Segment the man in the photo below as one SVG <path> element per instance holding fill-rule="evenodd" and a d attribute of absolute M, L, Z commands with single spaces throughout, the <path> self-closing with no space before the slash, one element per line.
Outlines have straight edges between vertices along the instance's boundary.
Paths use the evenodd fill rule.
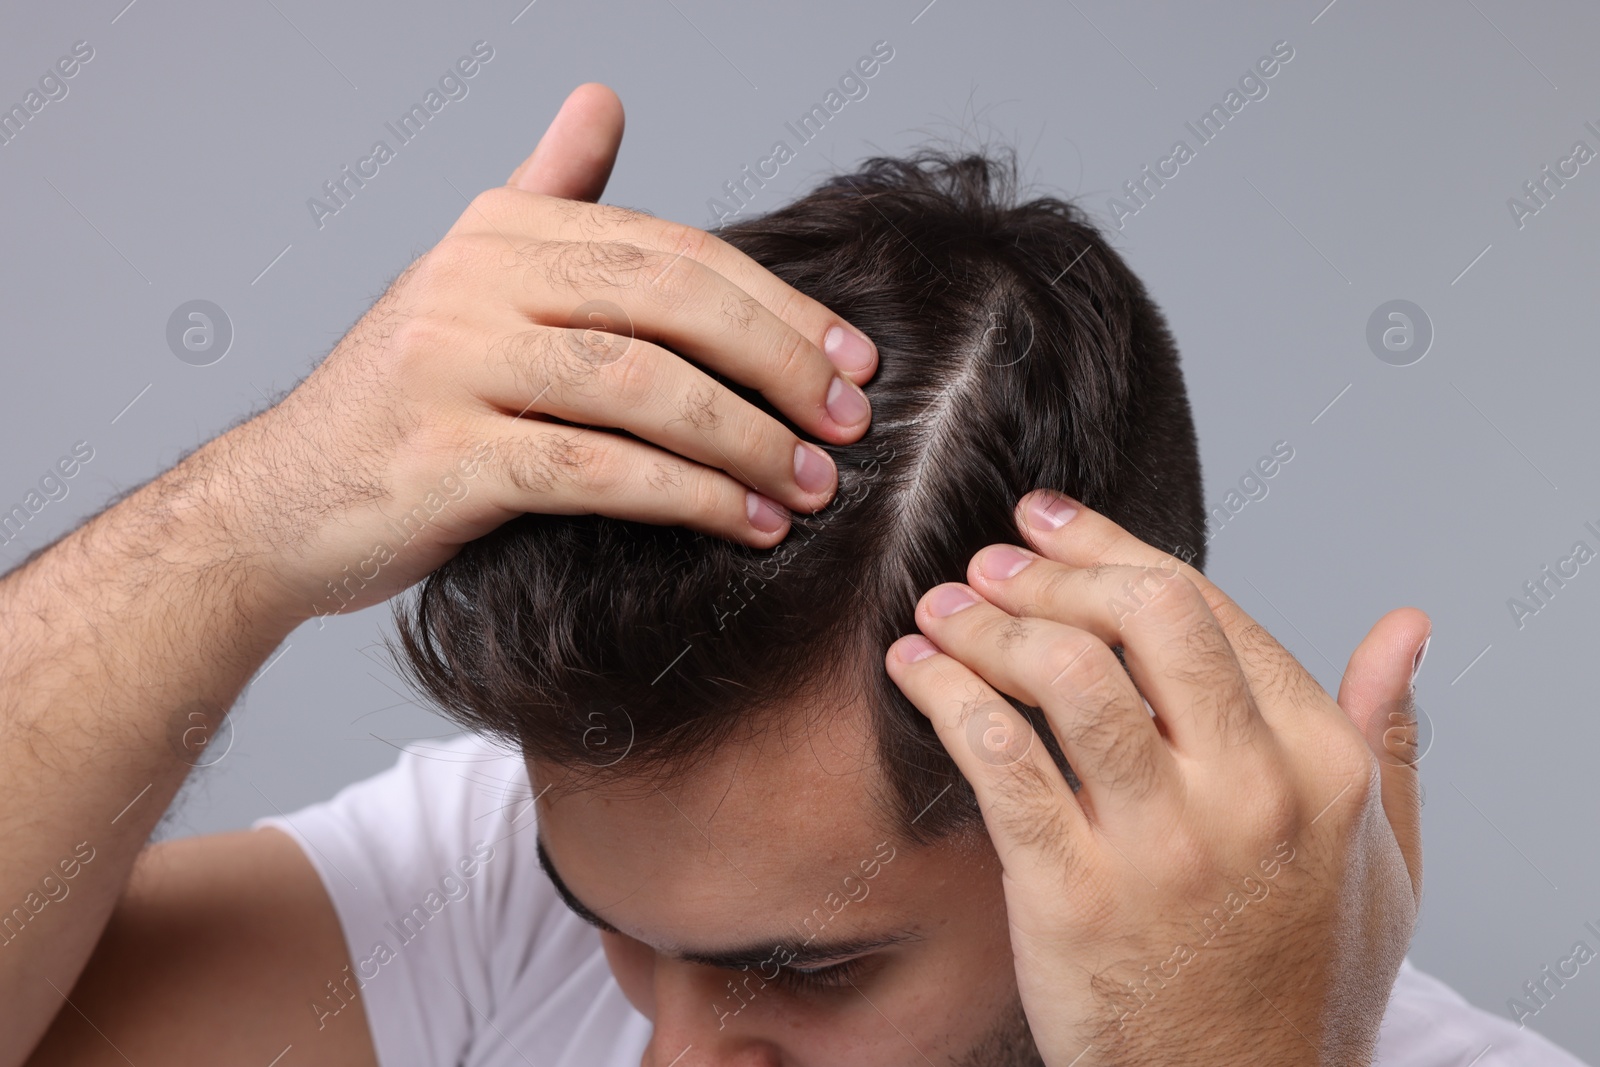
<path fill-rule="evenodd" d="M 578 90 L 509 189 L 483 195 L 283 404 L 222 436 L 8 576 L 3 586 L 6 899 L 33 899 L 42 874 L 73 878 L 72 895 L 28 912 L 0 955 L 6 1062 L 127 1062 L 496 1063 L 1106 1063 L 1367 1063 L 1411 927 L 1420 883 L 1415 778 L 1400 738 L 1368 728 L 1404 703 L 1427 623 L 1417 612 L 1391 613 L 1358 650 L 1337 705 L 1205 578 L 1086 507 L 1040 490 L 1002 512 L 1031 553 L 991 546 L 919 601 L 916 636 L 867 650 L 928 725 L 898 738 L 923 773 L 881 763 L 889 718 L 862 713 L 849 677 L 800 671 L 753 705 L 683 722 L 730 736 L 667 741 L 663 720 L 583 704 L 552 717 L 493 695 L 556 668 L 575 699 L 585 660 L 549 621 L 518 615 L 519 591 L 486 586 L 452 603 L 452 585 L 498 551 L 559 550 L 557 539 L 519 536 L 520 517 L 605 516 L 681 536 L 680 526 L 761 550 L 829 526 L 822 505 L 923 507 L 947 408 L 922 406 L 925 438 L 899 492 L 862 496 L 863 472 L 838 464 L 865 432 L 878 353 L 856 328 L 730 246 L 679 226 L 583 203 L 601 192 L 621 135 L 621 108 L 602 86 Z M 251 672 L 293 626 L 323 611 L 375 604 L 444 565 L 473 542 L 418 602 L 444 624 L 419 616 L 408 651 L 456 715 L 494 710 L 518 751 L 475 738 L 406 756 L 396 770 L 265 829 L 138 850 L 183 776 L 170 737 L 218 719 Z M 1455 1062 L 1461 1048 L 1429 1049 L 1418 1037 L 1450 1025 L 1508 1042 L 1516 1033 L 1457 1003 L 1427 1022 L 1404 1015 L 1442 988 L 1403 971 L 1382 1062 Z M 1143 309 L 1102 303 L 1082 329 L 1114 355 Z M 1033 373 L 1021 320 L 1009 316 L 980 358 Z M 609 561 L 613 603 L 660 598 L 625 581 L 662 554 Z M 390 522 L 465 480 L 473 488 L 391 543 Z M 575 610 L 549 558 L 519 569 L 557 612 Z M 1177 465 L 1145 476 L 1183 486 L 1182 426 L 1154 422 L 1123 441 L 1177 440 Z M 1127 384 L 1109 367 L 1105 409 L 1126 418 Z M 949 787 L 915 813 L 903 803 L 943 774 Z M 1095 388 L 1055 400 L 1077 420 Z M 1085 270 L 1115 270 L 1114 258 L 1095 253 Z M 1119 498 L 1089 477 L 1078 492 Z M 1571 1063 L 1527 1037 L 1521 1048 Z M 461 628 L 475 609 L 495 625 Z M 596 620 L 568 616 L 569 637 Z"/>

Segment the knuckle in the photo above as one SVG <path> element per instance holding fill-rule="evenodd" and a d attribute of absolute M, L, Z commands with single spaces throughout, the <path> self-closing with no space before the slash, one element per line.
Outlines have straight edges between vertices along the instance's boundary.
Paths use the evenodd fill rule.
<path fill-rule="evenodd" d="M 1249 621 L 1238 628 L 1233 643 L 1243 652 L 1250 654 L 1266 653 L 1278 647 L 1276 640 L 1258 623 Z"/>
<path fill-rule="evenodd" d="M 495 221 L 507 218 L 514 212 L 520 212 L 526 210 L 532 194 L 507 186 L 496 186 L 481 191 L 470 201 L 469 212 L 492 225 Z M 541 201 L 551 198 L 539 197 Z"/>
<path fill-rule="evenodd" d="M 627 241 L 557 241 L 543 243 L 538 249 L 538 264 L 548 288 L 578 294 L 613 287 L 629 287 L 650 259 L 646 249 Z"/>
<path fill-rule="evenodd" d="M 482 245 L 476 234 L 448 234 L 419 259 L 410 279 L 412 285 L 422 288 L 433 288 L 471 273 L 481 261 Z"/>
<path fill-rule="evenodd" d="M 657 367 L 654 361 L 648 358 L 643 344 L 635 338 L 630 337 L 612 362 L 605 367 L 604 373 L 608 379 L 608 392 L 621 409 L 635 409 L 645 406 L 657 392 L 655 377 Z"/>
<path fill-rule="evenodd" d="M 524 203 L 530 205 L 532 212 L 539 216 L 554 215 L 569 221 L 579 219 L 591 205 L 585 202 L 577 201 L 542 193 L 524 193 Z"/>
<path fill-rule="evenodd" d="M 606 314 L 611 310 L 621 311 L 615 305 L 603 310 L 596 310 L 593 304 L 587 304 L 589 321 L 582 320 L 583 307 L 574 314 L 560 334 L 569 363 L 580 377 L 591 377 L 595 372 L 607 369 L 630 355 L 638 356 L 632 321 L 611 321 Z M 616 325 L 619 329 L 607 328 Z"/>
<path fill-rule="evenodd" d="M 1171 641 L 1172 660 L 1171 673 L 1177 678 L 1191 685 L 1204 687 L 1235 686 L 1243 682 L 1243 675 L 1232 646 L 1218 628 L 1210 625 L 1199 624 L 1182 627 Z"/>
<path fill-rule="evenodd" d="M 661 305 L 668 308 L 695 303 L 702 296 L 707 283 L 705 273 L 690 255 L 654 252 L 649 254 L 650 278 L 650 291 Z M 639 249 L 641 256 L 645 255 L 644 249 Z M 642 258 L 639 267 L 645 262 Z"/>
<path fill-rule="evenodd" d="M 600 272 L 599 281 L 609 281 L 615 279 L 631 280 L 640 273 L 649 269 L 657 255 L 646 247 L 630 241 L 618 240 L 614 241 L 589 242 L 581 246 L 588 261 Z"/>
<path fill-rule="evenodd" d="M 501 431 L 487 438 L 480 435 L 471 438 L 477 447 L 487 448 L 487 452 L 482 461 L 480 469 L 495 480 L 510 482 L 508 471 L 508 457 L 515 456 L 525 448 L 525 438 L 520 434 Z M 460 450 L 461 446 L 457 443 L 458 456 L 465 453 Z"/>
<path fill-rule="evenodd" d="M 1080 631 L 1070 631 L 1048 640 L 1039 657 L 1039 668 L 1049 689 L 1089 693 L 1103 690 L 1112 678 L 1112 671 L 1121 672 L 1121 666 L 1107 646 L 1091 635 Z"/>
<path fill-rule="evenodd" d="M 738 332 L 747 333 L 754 329 L 761 307 L 758 300 L 731 287 L 723 291 L 720 301 L 720 315 Z"/>
<path fill-rule="evenodd" d="M 656 218 L 651 213 L 643 209 L 609 204 L 593 204 L 592 214 L 597 218 L 614 227 L 637 225 Z"/>
<path fill-rule="evenodd" d="M 722 244 L 719 239 L 703 230 L 682 223 L 665 222 L 661 237 L 669 260 L 680 256 L 698 262 L 704 262 L 706 256 L 714 250 L 714 246 Z"/>
<path fill-rule="evenodd" d="M 1176 663 L 1168 669 L 1171 676 L 1194 692 L 1188 711 L 1200 730 L 1217 738 L 1228 747 L 1246 744 L 1255 739 L 1256 733 L 1251 727 L 1256 710 L 1254 694 L 1226 641 L 1218 632 L 1197 627 L 1187 632 L 1180 642 Z"/>
<path fill-rule="evenodd" d="M 684 463 L 673 459 L 661 459 L 653 462 L 650 471 L 644 478 L 645 483 L 658 492 L 681 491 L 690 468 Z"/>
<path fill-rule="evenodd" d="M 720 428 L 724 416 L 717 410 L 717 401 L 723 391 L 721 386 L 709 379 L 692 385 L 678 403 L 678 415 L 680 420 L 687 423 L 702 434 Z"/>
<path fill-rule="evenodd" d="M 1030 637 L 1036 631 L 1036 624 L 1026 618 L 1007 615 L 1002 615 L 986 625 L 987 634 L 996 648 L 1003 650 L 1012 650 L 1026 647 Z"/>
<path fill-rule="evenodd" d="M 1108 575 L 1117 575 L 1131 570 L 1131 568 L 1121 565 L 1115 565 L 1102 562 L 1093 562 L 1084 568 L 1084 574 L 1087 580 L 1096 584 L 1104 582 Z"/>
<path fill-rule="evenodd" d="M 609 498 L 619 496 L 630 482 L 635 469 L 616 450 L 603 448 L 591 448 L 586 450 L 585 461 L 583 465 L 584 482 L 590 491 L 597 495 Z"/>
<path fill-rule="evenodd" d="M 701 515 L 731 514 L 734 518 L 733 525 L 741 527 L 747 524 L 742 504 L 742 492 L 729 493 L 730 479 L 706 468 L 693 467 L 682 503 L 688 514 Z"/>
<path fill-rule="evenodd" d="M 1204 610 L 1208 616 L 1210 612 L 1203 592 L 1197 583 L 1181 570 L 1167 566 L 1168 561 L 1144 566 L 1139 569 L 1148 574 L 1154 597 L 1175 601 L 1191 610 Z"/>
<path fill-rule="evenodd" d="M 653 217 L 647 212 L 618 205 L 565 201 L 560 209 L 565 217 L 577 223 L 584 233 L 597 237 L 603 237 L 621 230 L 633 229 Z"/>
<path fill-rule="evenodd" d="M 771 424 L 760 414 L 747 418 L 733 418 L 730 428 L 733 448 L 731 455 L 736 458 L 774 456 L 775 460 L 774 466 L 788 478 L 792 478 L 792 443 L 785 452 L 781 441 L 793 439 L 787 431 L 780 431 L 781 437 L 771 432 Z"/>
<path fill-rule="evenodd" d="M 1036 592 L 1035 603 L 1028 605 L 1027 614 L 1051 615 L 1059 607 L 1067 603 L 1074 594 L 1083 574 L 1063 565 L 1047 560 L 1037 560 L 1031 567 L 1039 569 L 1034 588 Z"/>
<path fill-rule="evenodd" d="M 1164 574 L 1157 568 L 1141 568 L 1141 588 L 1147 591 L 1146 600 L 1154 621 L 1170 625 L 1189 625 L 1210 620 L 1210 615 L 1197 586 L 1185 576 Z"/>
<path fill-rule="evenodd" d="M 449 348 L 454 338 L 454 328 L 443 320 L 426 314 L 415 314 L 396 324 L 388 336 L 387 347 L 393 359 L 408 366 L 420 362 L 425 362 L 441 350 Z"/>
<path fill-rule="evenodd" d="M 545 460 L 545 448 L 542 437 L 533 442 L 519 441 L 515 450 L 508 450 L 503 465 L 503 472 L 507 482 L 520 492 L 540 496 L 550 492 L 554 485 L 554 478 Z"/>
<path fill-rule="evenodd" d="M 775 341 L 773 373 L 779 380 L 787 380 L 801 370 L 815 350 L 808 340 L 797 331 L 787 327 L 780 327 Z M 754 317 L 753 310 L 749 321 L 743 326 L 748 329 L 753 326 Z M 744 298 L 755 304 L 753 298 Z"/>
<path fill-rule="evenodd" d="M 541 433 L 527 446 L 517 451 L 507 465 L 507 478 L 520 490 L 541 495 L 553 492 L 559 484 L 571 481 L 585 465 L 587 450 L 578 445 L 573 436 L 557 432 Z"/>
<path fill-rule="evenodd" d="M 561 329 L 553 331 L 542 331 L 539 350 L 543 374 L 548 380 L 558 382 L 568 392 L 586 393 L 590 384 L 607 373 L 615 353 L 608 341 L 600 340 L 598 335 L 580 329 Z"/>
<path fill-rule="evenodd" d="M 815 302 L 789 286 L 785 285 L 779 287 L 776 293 L 770 297 L 765 305 L 775 318 L 798 329 L 804 319 L 814 310 Z"/>
<path fill-rule="evenodd" d="M 1296 835 L 1300 829 L 1302 818 L 1301 806 L 1289 777 L 1284 770 L 1275 766 L 1258 770 L 1254 775 L 1256 795 L 1251 805 L 1250 819 L 1254 832 L 1252 836 L 1255 841 L 1264 846 Z"/>
<path fill-rule="evenodd" d="M 552 358 L 556 348 L 553 332 L 543 328 L 533 328 L 520 331 L 498 340 L 490 348 L 490 358 L 504 367 L 511 375 L 519 396 L 525 396 L 531 404 L 558 376 L 565 384 L 566 378 L 564 361 Z"/>
<path fill-rule="evenodd" d="M 1237 611 L 1232 624 L 1227 631 L 1231 636 L 1230 641 L 1242 660 L 1248 658 L 1261 658 L 1285 651 L 1282 647 L 1262 625 L 1250 618 L 1241 611 Z"/>
<path fill-rule="evenodd" d="M 1075 554 L 1083 558 L 1094 559 L 1102 559 L 1119 555 L 1118 550 L 1124 540 L 1132 540 L 1131 536 L 1115 524 L 1102 524 L 1094 531 L 1087 534 L 1080 530 L 1073 533 L 1074 539 L 1079 543 Z M 1064 529 L 1060 532 L 1070 532 Z"/>
<path fill-rule="evenodd" d="M 1264 627 L 1250 619 L 1242 623 L 1233 633 L 1232 642 L 1240 662 L 1255 667 L 1257 693 L 1264 702 L 1297 704 L 1317 699 L 1324 695 L 1321 687 Z"/>
<path fill-rule="evenodd" d="M 1312 703 L 1326 696 L 1320 684 L 1294 661 L 1290 660 L 1267 672 L 1262 688 L 1273 702 L 1279 701 L 1296 706 Z"/>

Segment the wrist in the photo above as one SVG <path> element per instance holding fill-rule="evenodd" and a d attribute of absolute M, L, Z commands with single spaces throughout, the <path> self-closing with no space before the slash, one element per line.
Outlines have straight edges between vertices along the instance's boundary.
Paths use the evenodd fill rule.
<path fill-rule="evenodd" d="M 164 473 L 98 517 L 84 529 L 86 550 L 95 556 L 124 560 L 139 587 L 166 586 L 175 605 L 213 613 L 248 643 L 275 645 L 312 613 L 283 578 L 281 520 L 274 515 L 272 503 L 256 487 L 268 480 L 242 464 L 240 433 L 248 423 L 206 443 Z"/>

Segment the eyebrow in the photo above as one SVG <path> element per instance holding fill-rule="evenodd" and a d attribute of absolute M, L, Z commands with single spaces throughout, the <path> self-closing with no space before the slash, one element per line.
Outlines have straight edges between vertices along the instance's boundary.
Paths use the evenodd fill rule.
<path fill-rule="evenodd" d="M 603 920 L 573 895 L 555 870 L 541 839 L 536 836 L 536 849 L 539 865 L 550 880 L 565 905 L 579 917 L 591 925 L 609 933 L 621 933 L 616 928 Z"/>
<path fill-rule="evenodd" d="M 788 955 L 784 966 L 814 966 L 902 943 L 921 939 L 907 930 L 877 935 L 820 939 L 814 935 L 801 941 L 790 938 L 778 938 L 718 950 L 680 949 L 670 954 L 682 961 L 724 969 L 736 970 L 761 967 L 775 962 L 780 953 Z M 621 933 L 615 928 L 574 896 L 557 873 L 541 839 L 536 837 L 536 851 L 539 863 L 565 905 L 582 920 L 606 932 Z"/>

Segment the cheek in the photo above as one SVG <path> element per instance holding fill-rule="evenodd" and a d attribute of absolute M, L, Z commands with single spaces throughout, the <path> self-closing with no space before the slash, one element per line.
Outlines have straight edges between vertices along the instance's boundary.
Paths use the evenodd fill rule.
<path fill-rule="evenodd" d="M 600 938 L 610 968 L 624 994 L 635 1009 L 653 1022 L 655 1017 L 653 986 L 653 974 L 656 954 L 647 945 L 620 934 L 601 931 Z"/>

